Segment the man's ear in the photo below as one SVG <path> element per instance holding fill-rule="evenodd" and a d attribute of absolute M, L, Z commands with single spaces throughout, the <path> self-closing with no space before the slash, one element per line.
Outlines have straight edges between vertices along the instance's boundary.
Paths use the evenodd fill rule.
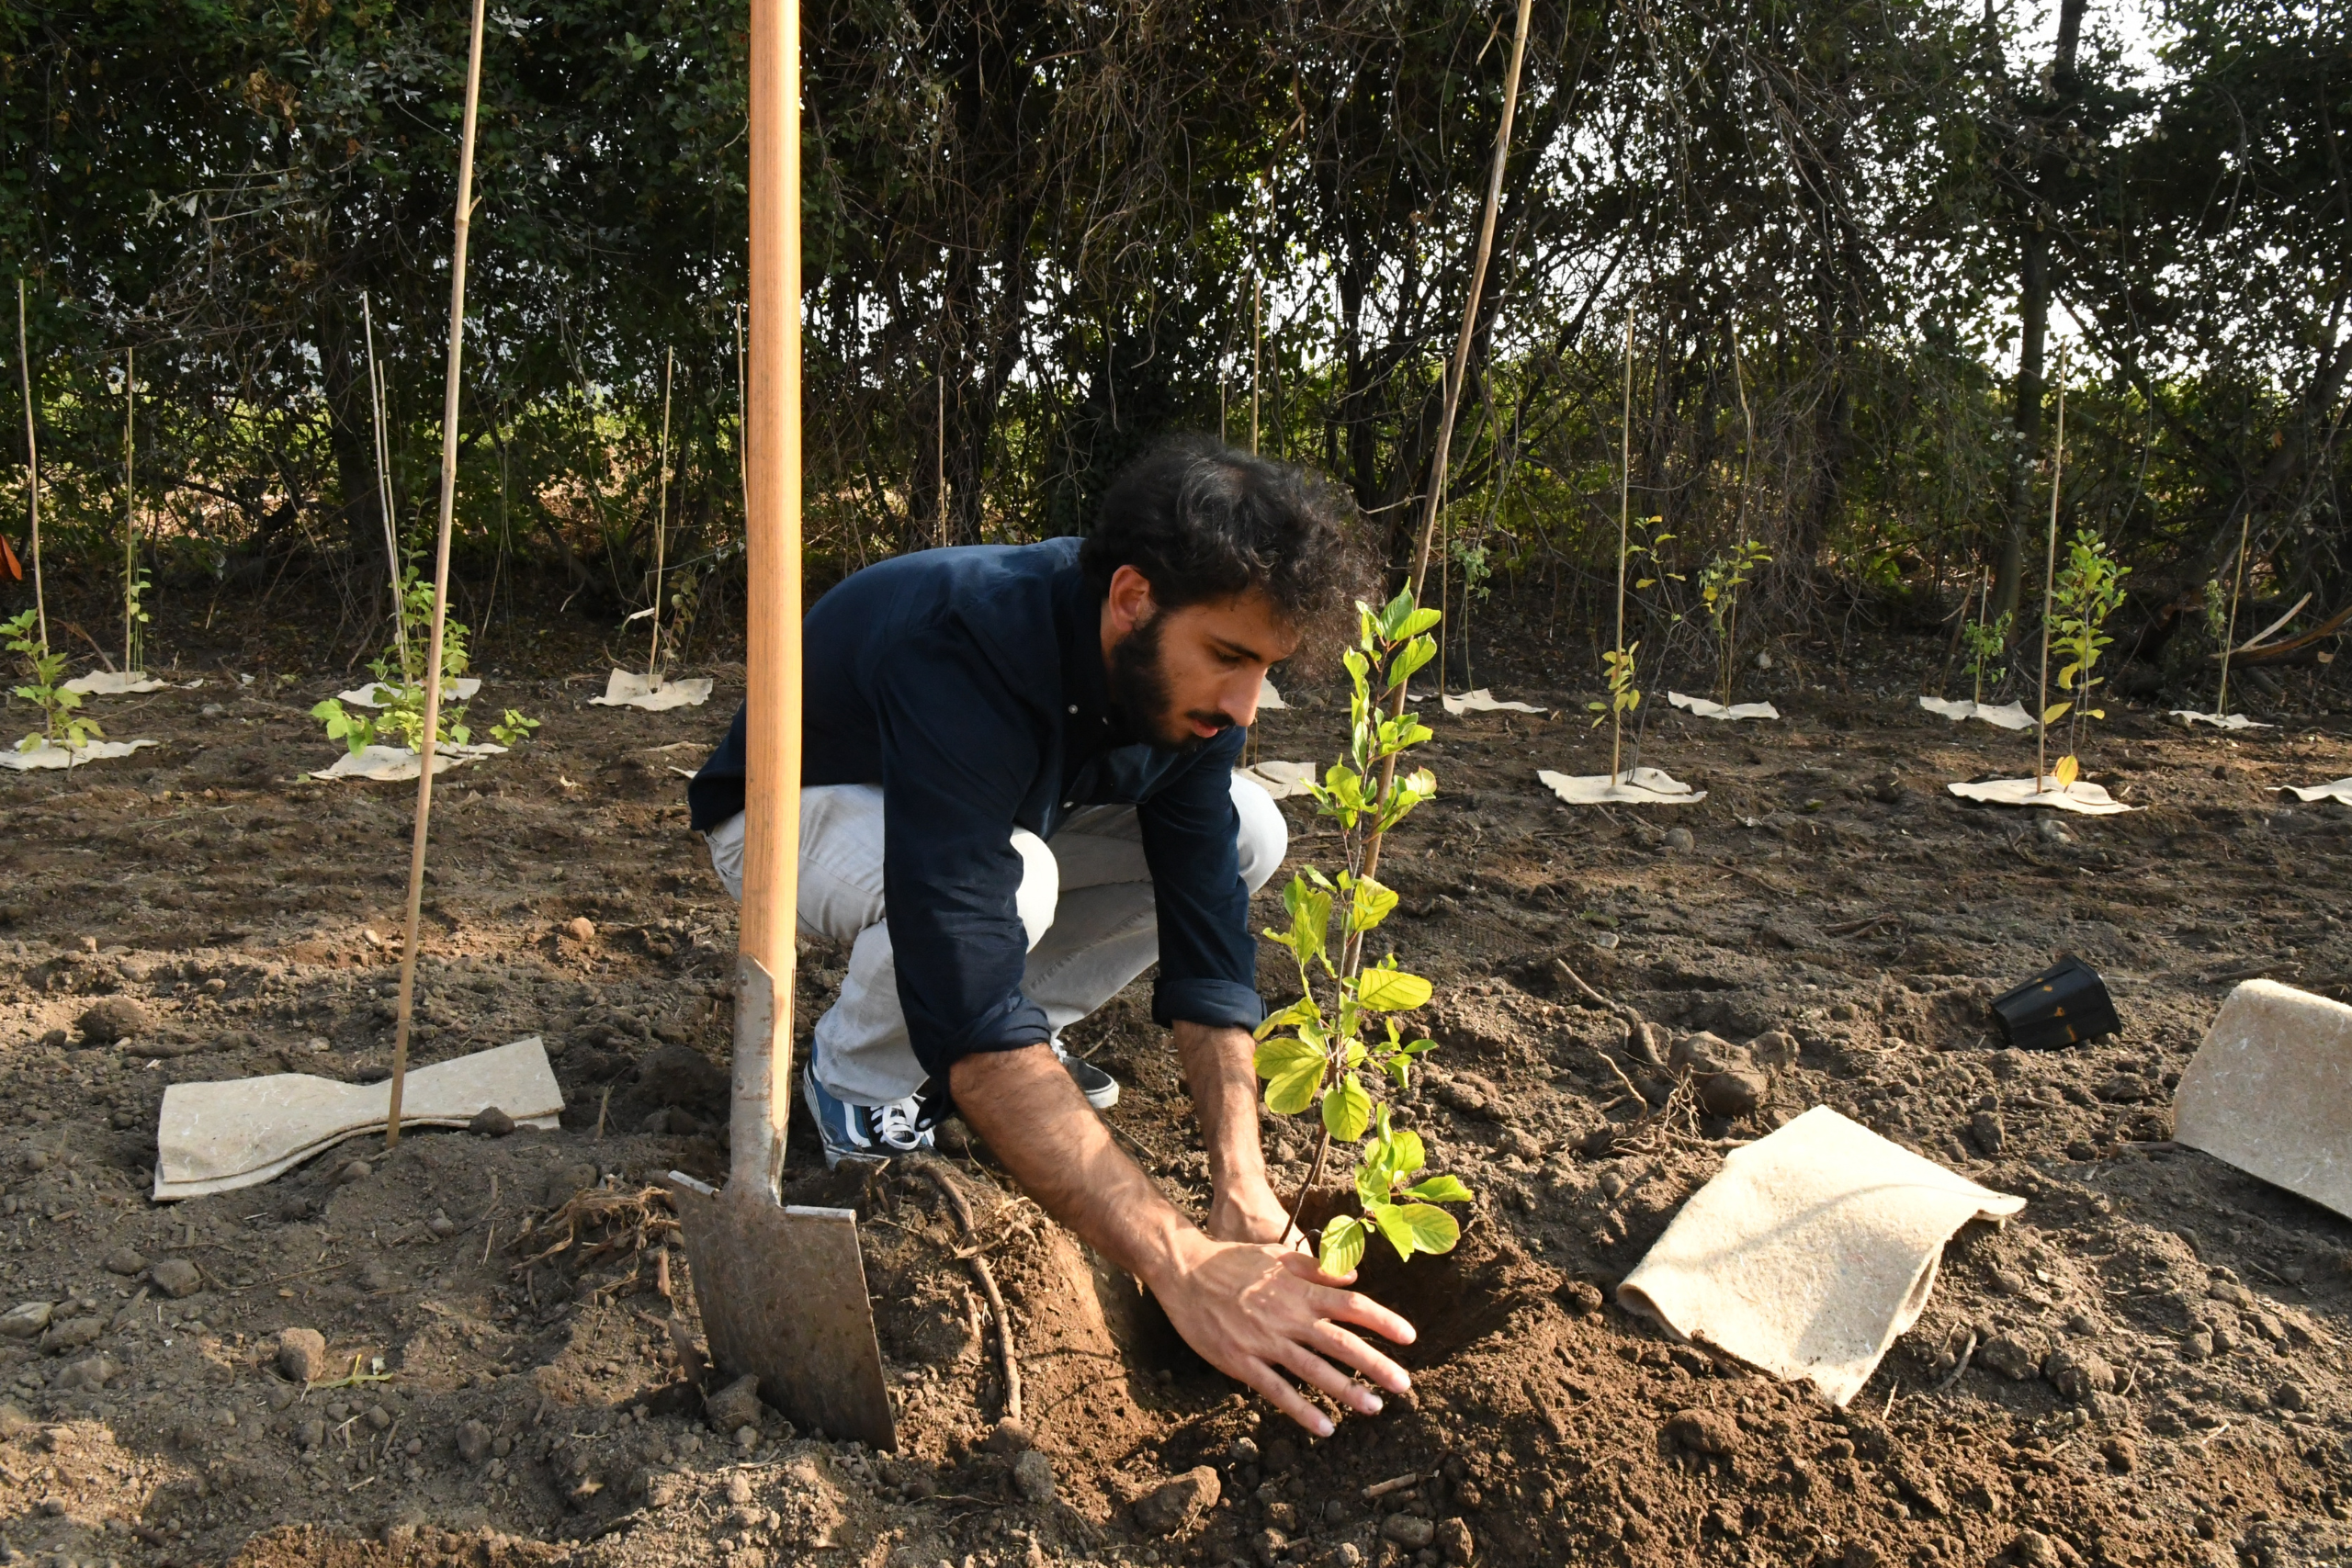
<path fill-rule="evenodd" d="M 1152 619 L 1157 610 L 1148 580 L 1131 564 L 1124 564 L 1117 568 L 1108 586 L 1106 600 L 1114 630 L 1121 637 Z"/>

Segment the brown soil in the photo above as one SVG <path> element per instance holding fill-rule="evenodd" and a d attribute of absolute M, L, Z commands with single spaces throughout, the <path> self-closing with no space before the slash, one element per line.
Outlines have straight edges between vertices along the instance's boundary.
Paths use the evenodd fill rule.
<path fill-rule="evenodd" d="M 1576 717 L 1436 719 L 1442 797 L 1401 830 L 1386 866 L 1405 899 L 1393 941 L 1439 983 L 1434 1068 L 1399 1111 L 1480 1196 L 1455 1256 L 1366 1272 L 1422 1329 L 1414 1396 L 1308 1443 L 1188 1353 L 1137 1295 L 948 1137 L 1015 1322 L 1031 1440 L 1053 1463 L 1051 1502 L 1018 1492 L 995 1354 L 952 1218 L 912 1171 L 828 1178 L 796 1125 L 795 1194 L 858 1206 L 904 1442 L 888 1456 L 789 1432 L 773 1414 L 753 1446 L 712 1429 L 682 1374 L 673 1320 L 693 1325 L 691 1282 L 650 1207 L 626 1204 L 555 1253 L 548 1215 L 585 1189 L 626 1199 L 669 1168 L 717 1173 L 733 913 L 685 827 L 679 777 L 727 722 L 741 669 L 706 709 L 656 716 L 582 706 L 601 680 L 492 679 L 547 728 L 516 754 L 446 775 L 436 808 L 419 1059 L 542 1034 L 570 1101 L 559 1133 L 415 1133 L 393 1154 L 354 1144 L 267 1186 L 164 1209 L 145 1198 L 156 1106 L 166 1083 L 293 1069 L 360 1079 L 385 1073 L 412 786 L 292 783 L 334 754 L 303 711 L 339 682 L 261 680 L 103 703 L 110 735 L 167 744 L 83 773 L 0 777 L 0 1307 L 37 1299 L 98 1327 L 85 1346 L 0 1339 L 0 1549 L 63 1563 L 665 1563 L 1401 1562 L 1395 1536 L 1489 1563 L 2322 1563 L 2352 1552 L 2352 1383 L 2345 1361 L 2352 1224 L 2168 1142 L 2168 1090 L 2227 986 L 2202 977 L 2263 964 L 2321 989 L 2346 979 L 2347 812 L 2281 804 L 2270 786 L 2352 773 L 2340 723 L 2224 739 L 2123 713 L 2095 743 L 2095 775 L 2144 811 L 2062 827 L 1951 800 L 1941 782 L 2030 766 L 2031 739 L 1950 725 L 1910 705 L 1917 676 L 1887 668 L 1879 699 L 1759 676 L 1787 722 L 1736 730 L 1656 711 L 1645 758 L 1713 791 L 1692 808 L 1570 812 L 1532 774 L 1605 769 L 1607 742 Z M 1928 1312 L 1849 1411 L 1679 1345 L 1604 1297 L 1736 1141 L 1818 1102 L 2030 1203 L 2018 1221 L 1955 1238 Z M 1204 1168 L 1168 1050 L 1134 995 L 1074 1034 L 1126 1088 L 1111 1120 L 1182 1201 L 1204 1204 Z M 1802 1049 L 1749 1122 L 1697 1117 L 1567 972 L 1665 1032 L 1792 1032 Z M 2069 950 L 2103 969 L 2126 1020 L 2120 1035 L 2064 1054 L 2002 1050 L 1985 998 Z M 1129 1505 L 1197 1464 L 1220 1471 L 1222 1500 L 1174 1538 L 1139 1535 Z M 320 1329 L 339 1371 L 382 1358 L 383 1380 L 305 1392 L 276 1370 L 278 1332 Z M 1328 755 L 1340 711 L 1306 691 L 1262 727 L 1267 757 Z M 2062 1345 L 2112 1365 L 2119 1391 L 2068 1399 L 2033 1364 Z M 130 1045 L 88 1043 L 80 1020 L 103 999 L 136 1002 Z M 803 1032 L 838 978 L 838 953 L 805 955 Z M 137 1269 L 180 1258 L 199 1267 L 200 1289 L 173 1300 Z M 1573 707 L 1589 694 L 1495 671 L 1508 694 Z M 1305 1179 L 1306 1133 L 1272 1127 L 1286 1179 Z M 1292 801 L 1295 861 L 1330 847 Z"/>

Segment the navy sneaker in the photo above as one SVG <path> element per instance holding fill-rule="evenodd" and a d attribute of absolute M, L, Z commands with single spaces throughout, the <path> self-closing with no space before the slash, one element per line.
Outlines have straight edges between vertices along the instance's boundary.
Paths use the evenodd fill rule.
<path fill-rule="evenodd" d="M 1121 1091 L 1117 1081 L 1105 1072 L 1086 1060 L 1069 1055 L 1057 1038 L 1049 1042 L 1056 1055 L 1081 1091 L 1090 1105 L 1098 1111 L 1107 1111 L 1118 1102 Z"/>
<path fill-rule="evenodd" d="M 919 1123 L 918 1100 L 912 1097 L 876 1107 L 853 1105 L 837 1100 L 819 1085 L 810 1067 L 803 1067 L 804 1099 L 819 1128 L 828 1168 L 836 1168 L 842 1158 L 878 1160 L 899 1155 L 931 1150 L 934 1145 L 932 1128 Z"/>

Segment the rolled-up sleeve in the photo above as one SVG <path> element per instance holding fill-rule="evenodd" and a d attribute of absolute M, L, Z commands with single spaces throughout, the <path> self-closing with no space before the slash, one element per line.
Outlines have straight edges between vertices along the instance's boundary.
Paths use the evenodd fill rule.
<path fill-rule="evenodd" d="M 965 1055 L 1036 1044 L 1051 1036 L 1045 1012 L 1020 993 L 1028 944 L 1016 903 L 1024 863 L 1010 839 L 1015 814 L 1040 761 L 1034 716 L 971 652 L 933 636 L 911 639 L 891 654 L 876 672 L 876 705 L 880 724 L 885 823 L 885 908 L 896 960 L 897 986 L 913 1052 L 927 1073 L 944 1089 L 949 1066 Z"/>
<path fill-rule="evenodd" d="M 1248 889 L 1241 879 L 1238 841 L 1239 823 L 1231 795 L 1231 773 L 1247 736 L 1237 727 L 1203 750 L 1183 771 L 1136 809 L 1143 848 L 1155 891 L 1160 953 L 1153 1000 L 1153 1019 L 1164 1028 L 1181 1021 L 1203 1025 L 1254 1028 L 1265 1015 L 1255 987 L 1256 946 L 1250 926 Z"/>

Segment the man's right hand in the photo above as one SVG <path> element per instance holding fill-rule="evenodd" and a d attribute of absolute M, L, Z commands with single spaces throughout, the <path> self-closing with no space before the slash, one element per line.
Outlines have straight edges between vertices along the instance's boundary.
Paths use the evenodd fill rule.
<path fill-rule="evenodd" d="M 1411 1386 L 1404 1371 L 1343 1325 L 1363 1327 L 1399 1344 L 1412 1342 L 1415 1330 L 1401 1316 L 1346 1287 L 1354 1277 L 1324 1275 L 1309 1257 L 1276 1243 L 1216 1240 L 1178 1212 L 1117 1145 L 1049 1049 L 1043 1045 L 962 1057 L 949 1069 L 953 1096 L 964 1118 L 1046 1212 L 1151 1289 L 1181 1336 L 1212 1365 L 1250 1385 L 1297 1423 L 1318 1435 L 1329 1435 L 1332 1422 L 1285 1379 L 1285 1372 L 1365 1416 L 1381 1409 L 1380 1395 L 1331 1363 L 1339 1360 L 1384 1390 L 1401 1394 Z"/>
<path fill-rule="evenodd" d="M 1411 1344 L 1416 1332 L 1404 1317 L 1348 1288 L 1355 1275 L 1326 1275 L 1306 1254 L 1278 1245 L 1220 1242 L 1195 1232 L 1170 1262 L 1145 1280 L 1184 1340 L 1218 1370 L 1250 1385 L 1302 1427 L 1322 1438 L 1331 1435 L 1332 1422 L 1285 1379 L 1284 1372 L 1368 1416 L 1384 1408 L 1379 1393 L 1332 1364 L 1336 1359 L 1393 1394 L 1409 1392 L 1410 1377 L 1395 1361 L 1342 1325 L 1364 1327 L 1399 1344 Z"/>

